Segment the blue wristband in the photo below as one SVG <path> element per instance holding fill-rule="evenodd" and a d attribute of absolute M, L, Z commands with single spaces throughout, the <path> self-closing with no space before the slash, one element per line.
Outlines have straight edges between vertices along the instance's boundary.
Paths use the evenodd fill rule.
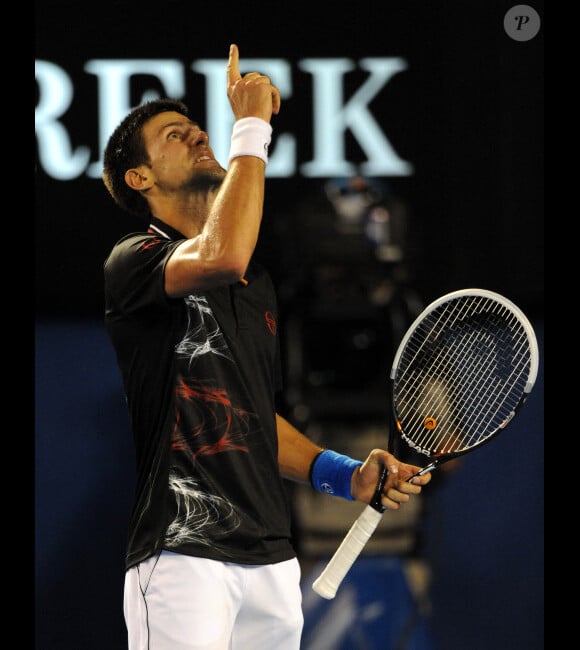
<path fill-rule="evenodd" d="M 355 500 L 351 493 L 351 482 L 353 471 L 363 463 L 341 454 L 339 454 L 331 450 L 324 450 L 314 460 L 311 470 L 311 481 L 312 485 L 317 491 L 340 497 L 353 501 Z"/>

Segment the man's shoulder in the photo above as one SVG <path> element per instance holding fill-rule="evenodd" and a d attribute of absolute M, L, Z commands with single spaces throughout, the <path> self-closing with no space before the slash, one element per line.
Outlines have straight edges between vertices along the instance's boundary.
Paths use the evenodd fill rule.
<path fill-rule="evenodd" d="M 155 239 L 162 239 L 157 233 L 146 231 L 133 231 L 135 232 L 128 233 L 119 238 L 112 247 L 112 251 L 119 249 L 130 247 L 141 242 L 146 242 Z"/>
<path fill-rule="evenodd" d="M 117 240 L 110 251 L 109 257 L 121 255 L 132 252 L 146 251 L 153 249 L 157 249 L 164 245 L 172 243 L 165 238 L 154 232 L 148 231 L 142 232 L 134 232 L 126 234 Z"/>
<path fill-rule="evenodd" d="M 148 265 L 168 254 L 168 249 L 173 249 L 175 243 L 154 232 L 131 232 L 123 236 L 114 244 L 105 260 L 104 265 L 105 273 L 123 273 L 136 266 Z"/>

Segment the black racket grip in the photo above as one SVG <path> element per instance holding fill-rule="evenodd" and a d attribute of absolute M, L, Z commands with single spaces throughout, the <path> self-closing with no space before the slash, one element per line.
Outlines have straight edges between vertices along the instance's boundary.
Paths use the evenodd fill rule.
<path fill-rule="evenodd" d="M 374 495 L 369 505 L 379 513 L 384 513 L 387 508 L 381 504 L 382 491 L 386 482 L 388 474 L 388 470 L 386 466 L 383 466 Z"/>

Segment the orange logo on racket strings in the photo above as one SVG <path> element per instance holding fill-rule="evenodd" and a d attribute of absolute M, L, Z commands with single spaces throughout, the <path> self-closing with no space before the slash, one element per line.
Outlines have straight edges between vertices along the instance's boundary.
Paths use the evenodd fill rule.
<path fill-rule="evenodd" d="M 428 430 L 434 430 L 437 426 L 437 422 L 435 418 L 433 417 L 426 417 L 424 421 L 424 427 Z"/>

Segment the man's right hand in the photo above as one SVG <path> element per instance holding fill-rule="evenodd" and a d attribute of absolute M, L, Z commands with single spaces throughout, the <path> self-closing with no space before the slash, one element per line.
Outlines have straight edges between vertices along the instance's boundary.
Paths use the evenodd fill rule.
<path fill-rule="evenodd" d="M 230 47 L 227 69 L 227 94 L 234 116 L 235 120 L 247 117 L 258 117 L 270 123 L 272 114 L 279 114 L 281 101 L 279 89 L 272 85 L 268 77 L 257 72 L 249 72 L 242 77 L 239 70 L 239 53 L 237 45 L 233 44 Z"/>

